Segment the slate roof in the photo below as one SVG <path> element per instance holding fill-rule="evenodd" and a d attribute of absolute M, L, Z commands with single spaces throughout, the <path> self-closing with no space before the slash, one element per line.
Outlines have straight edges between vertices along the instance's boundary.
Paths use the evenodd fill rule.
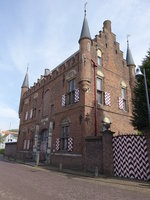
<path fill-rule="evenodd" d="M 29 88 L 29 82 L 28 77 L 28 73 L 27 71 L 22 85 L 22 88 L 25 87 Z"/>
<path fill-rule="evenodd" d="M 91 37 L 89 29 L 88 22 L 86 16 L 85 14 L 83 23 L 80 37 L 79 41 L 79 43 L 81 39 L 86 38 L 91 39 Z"/>
<path fill-rule="evenodd" d="M 129 46 L 129 42 L 127 39 L 127 50 L 126 59 L 127 65 L 135 65 L 131 52 Z"/>

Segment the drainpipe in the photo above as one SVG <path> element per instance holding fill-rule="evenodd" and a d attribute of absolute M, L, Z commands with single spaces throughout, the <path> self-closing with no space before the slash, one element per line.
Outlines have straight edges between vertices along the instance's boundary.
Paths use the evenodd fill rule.
<path fill-rule="evenodd" d="M 92 60 L 91 60 L 93 64 L 94 68 L 94 108 L 95 114 L 94 112 L 95 118 L 95 136 L 97 136 L 97 91 L 96 76 L 96 70 L 97 66 L 95 62 Z"/>

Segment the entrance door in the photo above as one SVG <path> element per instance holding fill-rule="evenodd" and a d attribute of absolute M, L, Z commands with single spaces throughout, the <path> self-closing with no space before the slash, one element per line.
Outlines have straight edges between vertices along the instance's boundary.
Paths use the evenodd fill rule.
<path fill-rule="evenodd" d="M 46 159 L 47 150 L 48 144 L 48 130 L 46 130 L 48 129 L 44 130 L 40 133 L 39 137 L 40 143 L 40 159 L 41 161 L 45 161 Z"/>

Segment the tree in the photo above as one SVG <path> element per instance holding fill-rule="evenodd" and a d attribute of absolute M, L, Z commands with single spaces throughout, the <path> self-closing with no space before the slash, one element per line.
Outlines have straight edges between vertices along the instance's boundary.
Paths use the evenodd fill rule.
<path fill-rule="evenodd" d="M 148 127 L 148 112 L 146 98 L 145 86 L 144 81 L 144 77 L 142 76 L 140 77 L 138 77 L 136 83 L 134 90 L 133 107 L 133 115 L 132 122 L 133 126 L 139 130 L 143 130 Z M 145 58 L 143 61 L 141 66 L 140 67 L 143 74 L 143 68 L 145 69 L 147 82 L 149 96 L 150 98 L 150 49 L 149 49 Z"/>

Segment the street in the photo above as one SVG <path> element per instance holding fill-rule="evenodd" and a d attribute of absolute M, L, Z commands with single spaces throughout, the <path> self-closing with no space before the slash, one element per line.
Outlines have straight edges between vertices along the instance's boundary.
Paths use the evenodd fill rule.
<path fill-rule="evenodd" d="M 12 162 L 7 162 L 2 160 L 2 157 L 0 160 L 0 200 L 89 200 L 126 200 L 150 200 L 150 182 L 149 184 L 142 182 L 134 182 L 118 180 L 116 181 L 112 179 L 81 177 L 68 174 L 51 171 L 40 168 L 33 167 L 25 165 Z"/>

